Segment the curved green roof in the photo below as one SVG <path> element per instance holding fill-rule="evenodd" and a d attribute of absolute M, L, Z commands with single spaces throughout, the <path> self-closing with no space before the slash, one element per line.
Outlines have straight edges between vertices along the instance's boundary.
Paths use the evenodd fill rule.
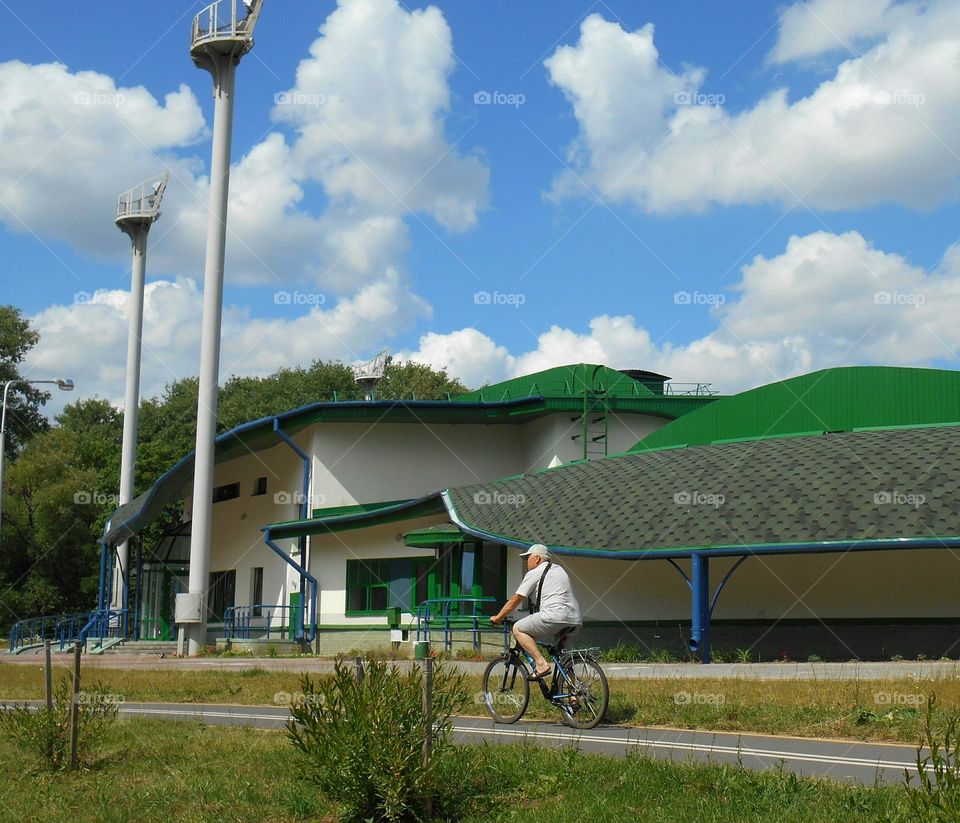
<path fill-rule="evenodd" d="M 814 372 L 725 397 L 676 419 L 636 444 L 630 452 L 669 447 L 700 445 L 723 441 L 901 426 L 949 424 L 960 421 L 960 372 L 946 370 L 865 366 L 836 368 Z"/>
<path fill-rule="evenodd" d="M 594 364 L 573 364 L 548 369 L 508 380 L 453 397 L 454 402 L 500 402 L 533 396 L 546 398 L 557 397 L 569 398 L 582 396 L 585 391 L 591 393 L 602 393 L 611 398 L 653 397 L 657 394 L 641 382 L 625 373 L 606 366 Z"/>

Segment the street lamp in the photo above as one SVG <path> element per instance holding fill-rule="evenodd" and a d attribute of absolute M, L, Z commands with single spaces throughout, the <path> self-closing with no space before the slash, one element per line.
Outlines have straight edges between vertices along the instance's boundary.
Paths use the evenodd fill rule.
<path fill-rule="evenodd" d="M 9 389 L 14 385 L 55 384 L 61 391 L 73 391 L 74 383 L 72 379 L 59 378 L 51 380 L 36 380 L 14 379 L 6 381 L 4 385 L 2 408 L 2 414 L 0 414 L 0 527 L 2 527 L 2 513 L 5 448 L 6 420 Z M 0 528 L 0 540 L 2 540 L 2 528 Z"/>
<path fill-rule="evenodd" d="M 198 14 L 193 23 L 190 53 L 195 65 L 212 74 L 215 100 L 201 335 L 201 349 L 188 591 L 178 593 L 175 603 L 175 621 L 179 625 L 178 646 L 182 653 L 185 640 L 190 657 L 199 654 L 205 642 L 206 620 L 205 598 L 208 586 L 212 529 L 212 488 L 213 484 L 227 212 L 236 68 L 243 56 L 253 48 L 253 32 L 262 8 L 262 0 L 217 0 Z"/>

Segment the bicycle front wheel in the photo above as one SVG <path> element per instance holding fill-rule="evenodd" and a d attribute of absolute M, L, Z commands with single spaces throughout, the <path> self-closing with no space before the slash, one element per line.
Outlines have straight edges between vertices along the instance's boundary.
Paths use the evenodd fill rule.
<path fill-rule="evenodd" d="M 597 662 L 589 658 L 570 661 L 564 668 L 568 676 L 563 690 L 570 693 L 559 702 L 564 715 L 564 721 L 573 728 L 590 729 L 595 727 L 604 719 L 609 703 L 609 688 L 604 672 Z"/>
<path fill-rule="evenodd" d="M 523 663 L 516 662 L 505 656 L 492 661 L 487 667 L 483 675 L 482 688 L 486 709 L 495 722 L 508 724 L 516 722 L 524 713 L 529 703 L 530 689 L 526 668 Z"/>

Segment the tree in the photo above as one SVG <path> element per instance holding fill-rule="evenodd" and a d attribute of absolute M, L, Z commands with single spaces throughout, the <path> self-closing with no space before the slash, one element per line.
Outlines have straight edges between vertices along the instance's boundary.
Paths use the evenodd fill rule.
<path fill-rule="evenodd" d="M 378 384 L 376 390 L 376 399 L 406 399 L 429 400 L 446 399 L 450 396 L 466 393 L 468 389 L 457 379 L 449 376 L 445 369 L 435 370 L 425 364 L 410 361 L 402 363 L 388 363 L 383 378 Z"/>
<path fill-rule="evenodd" d="M 11 388 L 8 398 L 7 415 L 7 431 L 5 450 L 7 457 L 13 457 L 34 434 L 45 431 L 49 425 L 40 412 L 40 407 L 50 395 L 25 384 Z M 0 305 L 0 394 L 6 381 L 24 379 L 20 366 L 26 355 L 39 339 L 39 334 L 33 330 L 18 308 L 8 305 Z"/>

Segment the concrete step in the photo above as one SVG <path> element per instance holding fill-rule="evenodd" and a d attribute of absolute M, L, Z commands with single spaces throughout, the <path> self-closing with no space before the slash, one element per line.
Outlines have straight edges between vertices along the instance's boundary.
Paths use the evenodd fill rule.
<path fill-rule="evenodd" d="M 177 645 L 176 641 L 126 641 L 106 649 L 103 653 L 105 655 L 117 654 L 126 655 L 157 655 L 164 654 L 168 655 L 175 654 L 177 650 Z"/>

